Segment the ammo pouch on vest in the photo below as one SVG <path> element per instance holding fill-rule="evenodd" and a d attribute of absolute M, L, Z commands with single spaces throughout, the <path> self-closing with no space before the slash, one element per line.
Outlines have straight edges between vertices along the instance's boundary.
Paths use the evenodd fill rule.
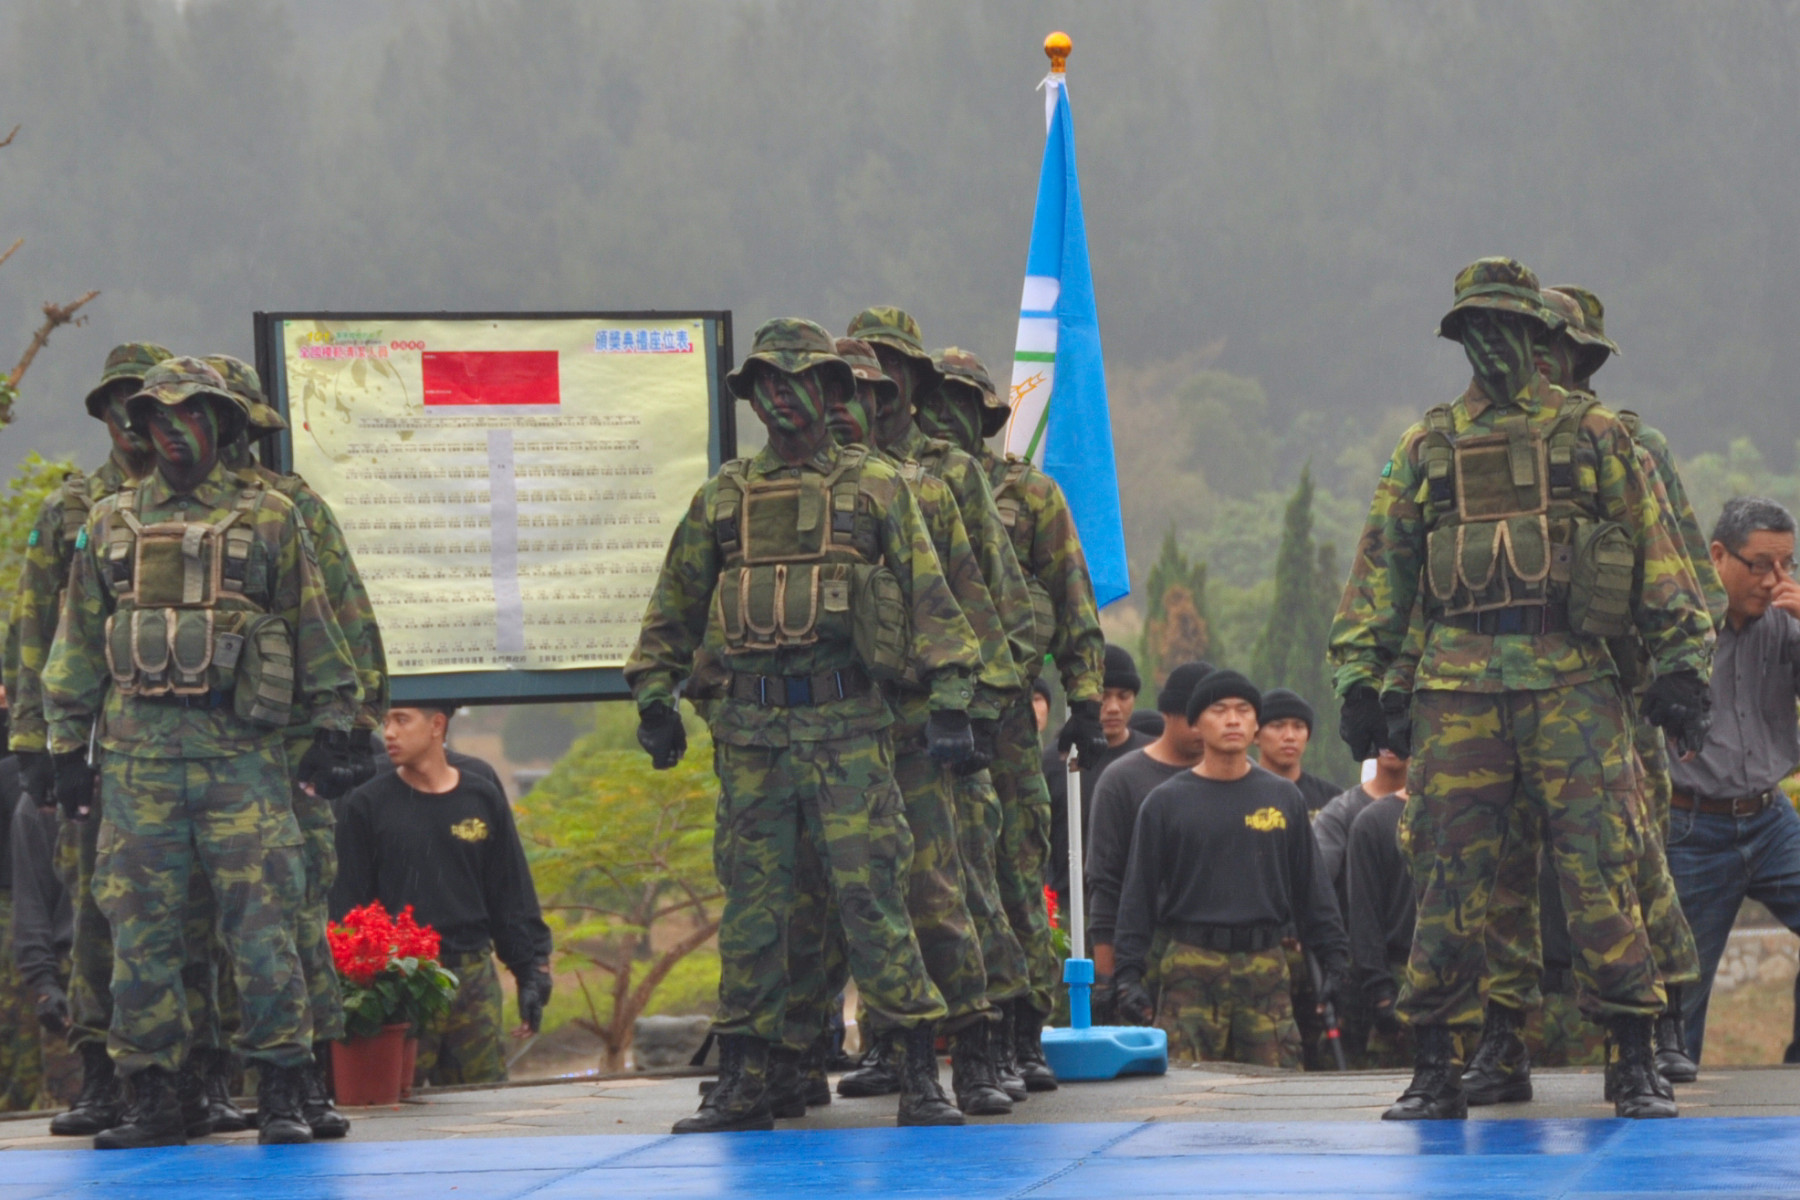
<path fill-rule="evenodd" d="M 1620 523 L 1575 520 L 1568 597 L 1570 628 L 1575 632 L 1593 637 L 1618 638 L 1634 631 L 1631 603 L 1634 590 L 1635 549 L 1630 532 Z"/>
<path fill-rule="evenodd" d="M 1030 467 L 1029 461 L 1008 457 L 1004 471 L 994 489 L 995 504 L 1022 567 L 1029 561 L 1029 552 L 1033 531 L 1030 523 L 1021 521 L 1026 512 L 1022 499 L 1022 485 Z M 1053 600 L 1046 586 L 1026 569 L 1026 580 L 1032 606 L 1034 647 L 1040 655 L 1048 655 L 1057 627 L 1057 615 Z"/>
<path fill-rule="evenodd" d="M 105 627 L 106 659 L 113 684 L 122 695 L 142 698 L 231 696 L 240 717 L 277 729 L 290 723 L 294 679 L 293 640 L 284 620 L 268 615 L 244 593 L 254 533 L 241 519 L 258 505 L 262 491 L 252 488 L 241 493 L 232 513 L 219 523 L 181 522 L 144 523 L 136 517 L 137 488 L 124 490 L 103 551 L 103 575 L 118 604 Z M 278 708 L 271 700 L 279 692 Z"/>

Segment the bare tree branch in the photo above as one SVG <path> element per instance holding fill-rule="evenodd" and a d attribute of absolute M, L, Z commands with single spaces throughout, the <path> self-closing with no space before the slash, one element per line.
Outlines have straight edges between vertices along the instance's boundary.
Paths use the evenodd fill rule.
<path fill-rule="evenodd" d="M 77 317 L 78 311 L 100 294 L 98 290 L 93 290 L 65 305 L 45 302 L 42 307 L 45 319 L 6 381 L 8 392 L 15 392 L 24 375 L 40 350 L 46 345 L 53 330 L 64 325 L 85 323 L 86 317 Z M 10 421 L 12 401 L 10 395 L 0 399 L 0 426 Z"/>
<path fill-rule="evenodd" d="M 0 149 L 10 145 L 22 126 L 16 123 L 11 131 L 7 134 L 4 140 L 0 140 Z"/>
<path fill-rule="evenodd" d="M 0 254 L 0 265 L 3 265 L 22 245 L 25 239 L 20 237 L 6 250 L 4 254 Z"/>

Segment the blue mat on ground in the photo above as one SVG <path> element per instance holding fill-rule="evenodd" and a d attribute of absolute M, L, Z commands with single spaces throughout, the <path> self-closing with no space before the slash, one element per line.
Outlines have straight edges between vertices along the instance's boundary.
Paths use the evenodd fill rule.
<path fill-rule="evenodd" d="M 689 1137 L 616 1135 L 322 1144 L 304 1147 L 205 1146 L 132 1152 L 14 1151 L 0 1157 L 0 1200 L 82 1197 L 98 1200 L 421 1200 L 428 1197 L 450 1200 L 586 1200 L 591 1197 L 928 1197 L 1036 1200 L 1155 1197 L 1405 1197 L 1409 1200 L 1532 1200 L 1551 1197 L 1608 1200 L 1648 1196 L 1800 1197 L 1800 1118 L 1691 1118 L 1672 1121 L 1516 1120 L 1397 1125 L 1375 1122 L 990 1125 L 948 1129 L 803 1130 Z"/>

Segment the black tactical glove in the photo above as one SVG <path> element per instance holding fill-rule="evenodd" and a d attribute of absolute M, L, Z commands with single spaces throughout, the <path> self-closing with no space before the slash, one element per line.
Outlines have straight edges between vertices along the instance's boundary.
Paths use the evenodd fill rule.
<path fill-rule="evenodd" d="M 975 742 L 970 720 L 965 710 L 932 710 L 929 716 L 925 734 L 929 756 L 936 761 L 955 765 L 964 762 L 975 752 Z"/>
<path fill-rule="evenodd" d="M 654 701 L 640 711 L 640 724 L 636 737 L 641 747 L 651 756 L 654 769 L 661 770 L 670 769 L 680 762 L 687 748 L 685 728 L 678 712 L 664 701 Z"/>
<path fill-rule="evenodd" d="M 41 751 L 21 751 L 16 754 L 19 765 L 22 789 L 37 807 L 48 810 L 55 806 L 55 766 L 50 753 Z"/>
<path fill-rule="evenodd" d="M 72 1023 L 72 1014 L 69 1000 L 63 988 L 51 982 L 40 993 L 36 1002 L 36 1015 L 42 1027 L 49 1032 L 60 1034 L 67 1033 Z"/>
<path fill-rule="evenodd" d="M 523 976 L 516 976 L 518 1004 L 521 1020 L 534 1034 L 540 1031 L 544 1010 L 552 994 L 553 981 L 547 963 L 540 961 L 533 964 Z"/>
<path fill-rule="evenodd" d="M 313 743 L 303 754 L 296 772 L 298 782 L 310 785 L 316 795 L 327 800 L 341 797 L 373 774 L 366 755 L 358 756 L 349 731 L 322 729 L 315 732 Z"/>
<path fill-rule="evenodd" d="M 98 774 L 87 764 L 85 751 L 75 750 L 53 755 L 55 798 L 65 817 L 72 820 L 84 820 L 93 805 Z"/>
<path fill-rule="evenodd" d="M 1411 694 L 1404 692 L 1382 692 L 1380 702 L 1385 718 L 1386 741 L 1384 747 L 1401 758 L 1410 758 L 1412 747 L 1412 729 Z"/>
<path fill-rule="evenodd" d="M 1322 1008 L 1324 1004 L 1329 1003 L 1340 1020 L 1348 1008 L 1349 990 L 1347 980 L 1341 969 L 1328 967 L 1322 970 L 1319 1002 Z"/>
<path fill-rule="evenodd" d="M 1646 692 L 1643 703 L 1643 716 L 1667 734 L 1678 757 L 1699 752 L 1704 746 L 1711 723 L 1711 697 L 1709 689 L 1694 670 L 1684 670 L 1657 677 Z"/>
<path fill-rule="evenodd" d="M 1066 756 L 1073 749 L 1079 762 L 1085 764 L 1098 762 L 1105 754 L 1108 748 L 1105 734 L 1100 719 L 1100 706 L 1098 700 L 1081 700 L 1070 703 L 1068 717 L 1057 736 L 1057 749 Z"/>
<path fill-rule="evenodd" d="M 974 751 L 956 767 L 956 773 L 961 776 L 973 775 L 987 768 L 997 756 L 997 745 L 999 721 L 989 718 L 972 718 L 970 723 L 974 744 Z"/>
<path fill-rule="evenodd" d="M 1098 976 L 1090 990 L 1090 1009 L 1093 1025 L 1104 1026 L 1117 1024 L 1117 1008 L 1118 990 L 1113 976 Z"/>
<path fill-rule="evenodd" d="M 1347 745 L 1353 758 L 1360 762 L 1374 758 L 1380 750 L 1388 745 L 1388 720 L 1381 698 L 1373 687 L 1367 684 L 1357 684 L 1343 698 L 1340 716 L 1340 736 Z"/>
<path fill-rule="evenodd" d="M 1116 976 L 1114 987 L 1114 1004 L 1118 1019 L 1125 1024 L 1143 1026 L 1152 1024 L 1155 1016 L 1154 1005 L 1140 977 L 1134 974 Z"/>
<path fill-rule="evenodd" d="M 1398 1034 L 1403 1026 L 1397 1014 L 1397 985 L 1390 981 L 1383 981 L 1372 987 L 1370 997 L 1371 1017 L 1374 1028 L 1390 1036 Z"/>

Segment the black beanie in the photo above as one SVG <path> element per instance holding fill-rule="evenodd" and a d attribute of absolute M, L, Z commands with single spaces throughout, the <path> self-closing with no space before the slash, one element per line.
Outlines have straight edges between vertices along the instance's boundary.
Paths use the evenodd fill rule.
<path fill-rule="evenodd" d="M 1122 647 L 1107 642 L 1105 646 L 1104 661 L 1103 687 L 1109 689 L 1115 688 L 1129 690 L 1135 694 L 1141 691 L 1142 682 L 1133 656 Z"/>
<path fill-rule="evenodd" d="M 1206 708 L 1226 699 L 1241 699 L 1250 703 L 1257 712 L 1260 724 L 1262 698 L 1261 693 L 1246 677 L 1232 670 L 1218 670 L 1210 673 L 1195 687 L 1187 702 L 1186 717 L 1191 725 Z"/>
<path fill-rule="evenodd" d="M 1305 723 L 1310 733 L 1314 729 L 1316 717 L 1313 707 L 1301 696 L 1289 689 L 1277 687 L 1264 694 L 1258 721 L 1265 726 L 1281 719 L 1298 719 Z"/>
<path fill-rule="evenodd" d="M 1044 676 L 1040 675 L 1032 681 L 1032 689 L 1034 693 L 1041 695 L 1047 700 L 1053 700 L 1053 695 L 1051 686 Z"/>
<path fill-rule="evenodd" d="M 1159 713 L 1186 714 L 1188 699 L 1195 686 L 1216 668 L 1204 661 L 1191 661 L 1179 665 L 1171 671 L 1158 695 L 1156 707 Z"/>

